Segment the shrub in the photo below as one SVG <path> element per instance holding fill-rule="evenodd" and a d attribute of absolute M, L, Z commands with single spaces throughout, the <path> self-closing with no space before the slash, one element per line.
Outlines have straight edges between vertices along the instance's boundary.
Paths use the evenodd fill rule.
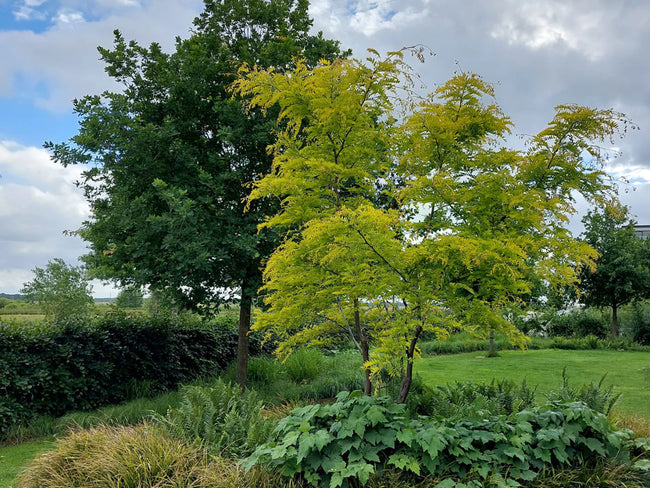
<path fill-rule="evenodd" d="M 554 315 L 547 324 L 547 332 L 549 336 L 554 337 L 560 336 L 565 337 L 583 337 L 590 335 L 603 339 L 607 337 L 609 329 L 607 321 L 599 311 L 591 308 L 587 308 L 566 313 Z"/>
<path fill-rule="evenodd" d="M 72 321 L 56 324 L 25 324 L 20 326 L 0 323 L 0 436 L 0 440 L 5 437 L 8 428 L 18 422 L 27 421 L 37 415 L 58 416 L 73 410 L 90 410 L 106 404 L 118 403 L 141 394 L 153 394 L 176 389 L 179 384 L 188 383 L 197 378 L 215 374 L 233 360 L 236 354 L 236 322 L 219 320 L 207 322 L 185 317 L 129 317 L 122 313 L 114 312 L 90 321 Z"/>
<path fill-rule="evenodd" d="M 646 303 L 634 303 L 632 307 L 632 315 L 630 327 L 630 335 L 635 342 L 645 345 L 650 346 L 650 306 Z"/>
<path fill-rule="evenodd" d="M 258 448 L 243 464 L 248 469 L 256 465 L 269 466 L 287 476 L 302 476 L 314 486 L 349 486 L 349 482 L 365 484 L 379 467 L 395 468 L 416 476 L 426 475 L 449 480 L 439 486 L 454 487 L 457 481 L 471 484 L 463 486 L 517 486 L 512 481 L 531 481 L 542 471 L 551 467 L 579 465 L 615 457 L 625 450 L 624 442 L 631 433 L 613 430 L 603 415 L 595 412 L 582 403 L 556 403 L 520 411 L 511 417 L 497 416 L 479 420 L 448 419 L 440 422 L 408 418 L 404 405 L 395 404 L 387 397 L 363 397 L 360 392 L 339 394 L 336 403 L 329 405 L 312 405 L 294 410 L 277 425 L 271 442 Z"/>
<path fill-rule="evenodd" d="M 191 386 L 182 389 L 180 402 L 177 407 L 169 409 L 165 415 L 155 415 L 154 419 L 172 436 L 195 443 L 211 452 L 230 457 L 248 456 L 260 444 L 266 441 L 276 424 L 263 416 L 263 405 L 255 391 L 248 391 L 243 395 L 237 386 L 218 380 L 210 386 Z"/>

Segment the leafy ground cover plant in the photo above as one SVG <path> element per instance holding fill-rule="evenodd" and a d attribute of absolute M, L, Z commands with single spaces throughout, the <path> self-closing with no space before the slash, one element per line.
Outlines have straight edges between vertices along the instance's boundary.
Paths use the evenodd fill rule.
<path fill-rule="evenodd" d="M 547 393 L 546 397 L 551 401 L 560 401 L 564 402 L 575 401 L 579 401 L 583 402 L 595 411 L 602 413 L 607 416 L 611 413 L 613 408 L 621 397 L 621 393 L 615 393 L 613 385 L 606 387 L 603 384 L 607 374 L 602 376 L 598 382 L 592 382 L 576 387 L 569 384 L 566 366 L 562 372 L 562 387 Z"/>
<path fill-rule="evenodd" d="M 431 386 L 425 385 L 419 378 L 408 404 L 411 410 L 419 414 L 439 418 L 482 418 L 493 415 L 510 415 L 517 412 L 535 406 L 536 387 L 530 387 L 524 379 L 520 384 L 506 379 L 498 380 L 494 379 L 488 383 L 462 382 L 458 381 L 452 384 Z"/>
<path fill-rule="evenodd" d="M 182 389 L 180 403 L 177 407 L 169 409 L 165 415 L 155 415 L 154 420 L 158 423 L 172 436 L 196 444 L 210 452 L 229 457 L 247 456 L 260 444 L 266 441 L 275 425 L 273 421 L 263 415 L 264 406 L 256 392 L 248 390 L 243 396 L 239 387 L 221 380 L 217 380 L 209 386 L 192 386 Z"/>
<path fill-rule="evenodd" d="M 396 404 L 387 397 L 363 397 L 361 392 L 343 393 L 331 405 L 312 405 L 295 409 L 277 425 L 271 442 L 259 447 L 243 464 L 248 469 L 260 464 L 275 469 L 287 476 L 302 478 L 314 486 L 344 487 L 366 484 L 372 475 L 387 466 L 411 473 L 414 478 L 425 475 L 444 480 L 438 487 L 516 486 L 519 482 L 533 481 L 542 470 L 577 465 L 625 456 L 631 432 L 614 430 L 604 416 L 580 402 L 564 403 L 555 402 L 521 411 L 512 416 L 496 416 L 479 420 L 448 420 L 440 422 L 408 418 L 405 406 Z"/>

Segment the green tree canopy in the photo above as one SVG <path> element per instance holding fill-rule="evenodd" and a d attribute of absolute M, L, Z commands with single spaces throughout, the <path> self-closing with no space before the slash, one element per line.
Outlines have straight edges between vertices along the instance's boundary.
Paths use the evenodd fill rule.
<path fill-rule="evenodd" d="M 83 268 L 67 265 L 63 259 L 55 258 L 44 268 L 37 267 L 33 270 L 34 276 L 33 280 L 25 284 L 21 292 L 28 301 L 38 303 L 44 312 L 46 320 L 57 322 L 84 317 L 90 315 L 93 299 L 90 295 L 92 290 L 88 282 L 87 273 Z"/>
<path fill-rule="evenodd" d="M 109 76 L 121 84 L 124 90 L 88 96 L 75 101 L 75 110 L 80 120 L 79 133 L 66 144 L 45 144 L 52 151 L 54 160 L 64 165 L 87 163 L 81 183 L 93 215 L 78 232 L 90 244 L 91 252 L 84 259 L 97 277 L 159 290 L 185 306 L 206 312 L 224 302 L 239 298 L 241 303 L 240 325 L 239 380 L 244 384 L 251 303 L 261 282 L 261 262 L 278 244 L 274 231 L 257 232 L 257 225 L 277 209 L 275 201 L 260 199 L 243 211 L 250 184 L 270 171 L 271 159 L 265 147 L 271 143 L 276 116 L 268 117 L 258 111 L 245 112 L 240 101 L 229 90 L 241 62 L 284 71 L 298 54 L 314 65 L 322 58 L 334 58 L 340 54 L 338 43 L 310 33 L 307 0 L 206 0 L 204 12 L 195 19 L 192 36 L 185 40 L 178 39 L 173 53 L 167 55 L 156 42 L 147 49 L 115 32 L 113 49 L 98 48 Z"/>
<path fill-rule="evenodd" d="M 612 205 L 590 211 L 583 219 L 585 228 L 583 239 L 599 253 L 594 267 L 583 269 L 580 278 L 581 302 L 587 305 L 601 307 L 612 307 L 612 318 L 610 336 L 614 340 L 618 335 L 618 310 L 621 306 L 650 297 L 650 249 L 648 241 L 637 237 L 634 228 L 635 222 L 630 218 L 627 206 Z"/>
<path fill-rule="evenodd" d="M 143 305 L 143 293 L 141 288 L 137 286 L 131 285 L 127 285 L 121 289 L 115 301 L 116 306 L 120 308 L 141 308 Z"/>
<path fill-rule="evenodd" d="M 610 194 L 598 144 L 625 129 L 626 120 L 620 113 L 571 105 L 559 106 L 549 126 L 530 140 L 527 152 L 504 147 L 511 123 L 494 102 L 492 87 L 475 74 L 459 73 L 424 100 L 415 99 L 409 90 L 410 72 L 399 51 L 382 58 L 373 51 L 365 61 L 340 60 L 310 69 L 303 63 L 287 74 L 261 69 L 243 69 L 236 88 L 256 107 L 280 106 L 279 119 L 285 124 L 273 147 L 273 171 L 255 183 L 250 201 L 271 196 L 282 199 L 279 211 L 261 226 L 288 230 L 285 242 L 271 256 L 264 270 L 267 310 L 259 314 L 255 327 L 280 336 L 279 354 L 288 353 L 300 343 L 322 344 L 334 333 L 347 332 L 359 346 L 367 372 L 366 392 L 371 378 L 383 371 L 402 378 L 398 401 L 404 401 L 410 387 L 418 339 L 424 330 L 444 335 L 452 328 L 461 327 L 484 333 L 498 329 L 523 347 L 525 339 L 506 318 L 508 314 L 527 306 L 523 299 L 539 279 L 557 287 L 575 284 L 577 267 L 590 266 L 597 255 L 589 245 L 576 239 L 562 226 L 574 209 L 576 192 L 598 202 Z M 370 351 L 363 344 L 364 336 L 375 345 Z"/>

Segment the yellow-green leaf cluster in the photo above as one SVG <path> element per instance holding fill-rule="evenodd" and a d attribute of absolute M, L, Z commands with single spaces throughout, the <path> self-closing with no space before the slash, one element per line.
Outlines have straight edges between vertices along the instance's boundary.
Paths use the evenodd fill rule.
<path fill-rule="evenodd" d="M 407 392 L 419 336 L 427 330 L 442 338 L 455 328 L 463 327 L 477 333 L 499 331 L 524 348 L 525 340 L 507 317 L 514 310 L 523 309 L 535 283 L 542 281 L 556 288 L 574 285 L 580 267 L 592 267 L 596 254 L 589 246 L 575 239 L 563 225 L 575 210 L 575 194 L 602 200 L 612 193 L 602 166 L 607 152 L 599 145 L 625 130 L 627 122 L 622 114 L 571 105 L 558 106 L 551 124 L 531 139 L 525 152 L 507 147 L 505 138 L 513 125 L 496 104 L 492 87 L 476 74 L 459 73 L 425 99 L 415 99 L 409 90 L 410 76 L 399 52 L 382 59 L 374 51 L 365 62 L 350 60 L 325 63 L 311 71 L 301 62 L 292 73 L 282 74 L 256 69 L 243 70 L 237 88 L 253 105 L 266 109 L 278 103 L 283 127 L 271 149 L 274 156 L 273 171 L 255 184 L 250 199 L 274 197 L 283 200 L 281 210 L 264 224 L 288 230 L 286 240 L 269 259 L 265 272 L 266 310 L 259 314 L 256 327 L 280 337 L 279 354 L 288 354 L 299 344 L 325 344 L 347 333 L 355 342 L 369 336 L 374 348 L 364 364 L 376 375 L 382 371 L 403 377 Z M 395 106 L 411 107 L 408 113 L 398 114 Z"/>

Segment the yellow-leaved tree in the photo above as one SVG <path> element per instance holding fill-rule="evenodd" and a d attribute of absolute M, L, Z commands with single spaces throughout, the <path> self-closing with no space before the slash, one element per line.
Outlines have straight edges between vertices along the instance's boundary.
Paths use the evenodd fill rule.
<path fill-rule="evenodd" d="M 291 73 L 281 74 L 271 70 L 243 69 L 235 88 L 256 107 L 267 108 L 279 103 L 282 129 L 271 149 L 274 156 L 273 171 L 255 183 L 250 199 L 279 197 L 282 209 L 263 224 L 286 231 L 286 239 L 266 263 L 264 287 L 267 308 L 258 314 L 255 327 L 279 337 L 278 355 L 286 355 L 300 345 L 324 345 L 346 333 L 359 348 L 366 373 L 365 394 L 372 393 L 372 382 L 382 371 L 401 378 L 397 401 L 404 402 L 411 386 L 418 339 L 426 330 L 442 338 L 453 328 L 464 328 L 486 335 L 496 330 L 507 335 L 512 342 L 524 347 L 526 339 L 507 318 L 511 314 L 526 307 L 524 298 L 538 279 L 557 287 L 575 284 L 578 269 L 593 265 L 596 252 L 564 228 L 574 210 L 576 194 L 602 201 L 612 196 L 598 143 L 625 131 L 628 123 L 622 114 L 570 105 L 557 107 L 554 120 L 521 151 L 504 147 L 512 124 L 495 103 L 492 87 L 475 74 L 459 73 L 424 100 L 413 96 L 411 71 L 398 51 L 383 58 L 372 50 L 367 60 L 342 60 L 309 69 L 302 63 Z"/>

